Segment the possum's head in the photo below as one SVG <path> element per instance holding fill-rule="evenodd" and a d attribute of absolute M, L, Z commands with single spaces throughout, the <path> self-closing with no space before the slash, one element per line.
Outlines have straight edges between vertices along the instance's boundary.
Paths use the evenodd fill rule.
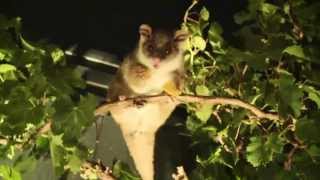
<path fill-rule="evenodd" d="M 185 47 L 184 43 L 185 43 L 188 37 L 188 32 L 183 30 L 179 30 L 170 32 L 171 31 L 158 30 L 154 30 L 148 25 L 142 24 L 139 29 L 140 38 L 139 41 L 140 60 L 147 66 L 154 68 L 158 68 L 161 67 L 161 64 L 176 59 L 177 56 L 182 57 L 185 51 Z"/>

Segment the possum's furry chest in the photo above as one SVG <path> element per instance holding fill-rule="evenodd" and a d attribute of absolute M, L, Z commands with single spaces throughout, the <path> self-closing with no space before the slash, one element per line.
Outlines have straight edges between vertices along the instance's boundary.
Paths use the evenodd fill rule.
<path fill-rule="evenodd" d="M 182 57 L 181 55 L 174 58 L 169 61 L 163 62 L 161 63 L 160 68 L 150 68 L 146 71 L 148 71 L 148 75 L 144 78 L 134 78 L 133 75 L 128 73 L 125 77 L 126 80 L 129 86 L 134 92 L 134 93 L 142 95 L 155 95 L 159 94 L 163 91 L 164 85 L 170 81 L 174 81 L 175 75 L 175 71 L 179 71 L 179 70 L 183 69 L 183 62 Z M 129 80 L 131 79 L 139 79 L 139 81 Z"/>

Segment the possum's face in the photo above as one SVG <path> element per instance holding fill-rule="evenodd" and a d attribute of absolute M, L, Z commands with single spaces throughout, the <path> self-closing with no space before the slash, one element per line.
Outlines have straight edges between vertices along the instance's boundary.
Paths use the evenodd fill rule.
<path fill-rule="evenodd" d="M 170 32 L 161 30 L 152 30 L 150 26 L 144 24 L 140 26 L 139 32 L 140 34 L 139 47 L 144 57 L 143 60 L 147 62 L 143 62 L 143 63 L 154 68 L 159 68 L 162 63 L 176 59 L 177 56 L 181 56 L 185 50 L 182 45 L 186 40 L 189 34 L 185 31 L 179 30 L 174 32 Z"/>

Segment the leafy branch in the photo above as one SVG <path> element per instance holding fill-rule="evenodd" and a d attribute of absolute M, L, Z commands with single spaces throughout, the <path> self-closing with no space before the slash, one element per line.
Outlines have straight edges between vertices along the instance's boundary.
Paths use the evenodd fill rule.
<path fill-rule="evenodd" d="M 241 107 L 248 110 L 255 115 L 258 119 L 267 119 L 275 121 L 279 121 L 280 119 L 279 115 L 271 113 L 267 113 L 252 105 L 241 100 L 233 98 L 214 97 L 206 96 L 196 96 L 188 95 L 178 96 L 158 95 L 159 96 L 154 96 L 134 98 L 127 99 L 101 105 L 100 107 L 96 109 L 95 114 L 97 116 L 105 115 L 109 112 L 113 110 L 120 111 L 118 110 L 124 109 L 131 106 L 137 106 L 135 102 L 138 101 L 142 101 L 146 103 L 169 102 L 177 104 L 175 105 L 190 103 L 202 103 L 214 105 L 229 105 Z"/>

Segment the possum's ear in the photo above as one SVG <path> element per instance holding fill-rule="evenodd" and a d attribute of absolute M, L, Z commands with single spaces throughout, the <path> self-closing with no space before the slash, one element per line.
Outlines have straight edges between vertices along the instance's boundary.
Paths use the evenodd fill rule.
<path fill-rule="evenodd" d="M 176 42 L 181 42 L 186 40 L 189 36 L 189 32 L 186 30 L 177 30 L 175 33 L 175 34 L 174 38 Z"/>
<path fill-rule="evenodd" d="M 184 51 L 188 49 L 189 48 L 188 45 L 187 41 L 190 35 L 188 31 L 186 30 L 177 30 L 174 35 L 174 41 L 179 48 L 179 49 Z"/>
<path fill-rule="evenodd" d="M 144 24 L 140 25 L 139 29 L 140 39 L 147 39 L 151 36 L 152 32 L 152 28 L 148 25 L 147 24 Z"/>

